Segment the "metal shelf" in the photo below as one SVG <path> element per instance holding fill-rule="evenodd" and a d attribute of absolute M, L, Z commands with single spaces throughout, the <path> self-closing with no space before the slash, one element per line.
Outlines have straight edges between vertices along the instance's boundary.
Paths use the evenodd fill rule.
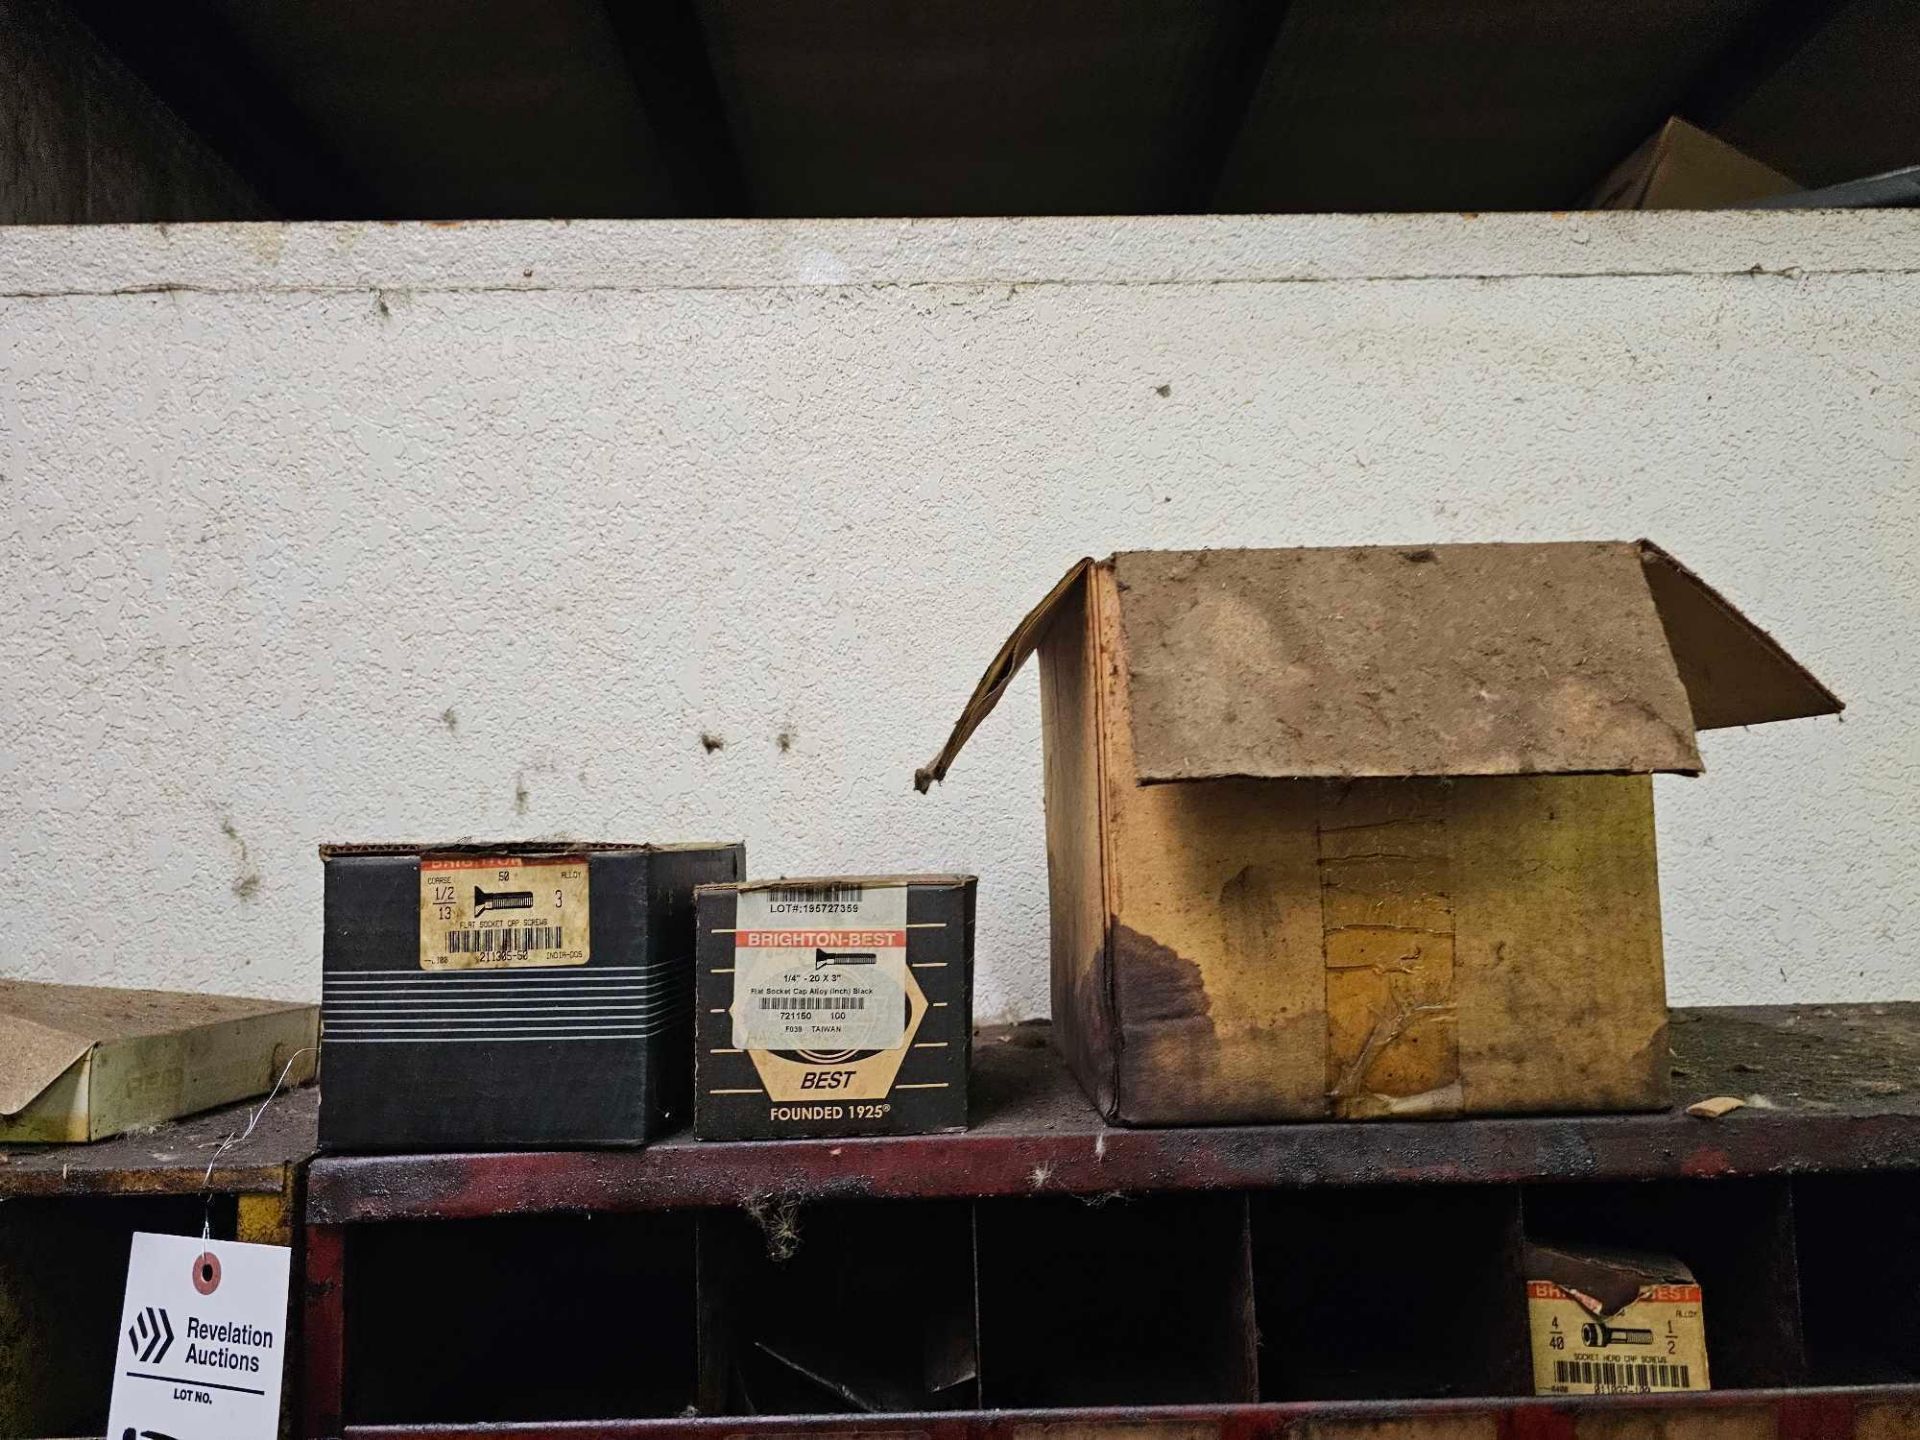
<path fill-rule="evenodd" d="M 682 1136 L 638 1151 L 324 1157 L 312 1165 L 306 1203 L 307 1434 L 406 1440 L 763 1436 L 950 1440 L 1240 1440 L 1430 1434 L 1461 1440 L 1591 1440 L 1591 1436 L 1662 1432 L 1798 1440 L 1920 1431 L 1920 1004 L 1674 1012 L 1675 1098 L 1745 1095 L 1748 1106 L 1711 1122 L 1668 1113 L 1129 1131 L 1101 1124 L 1035 1026 L 984 1032 L 976 1046 L 975 1128 L 964 1134 L 886 1139 L 703 1144 Z M 1537 1223 L 1597 1243 L 1674 1249 L 1707 1285 L 1717 1391 L 1653 1397 L 1526 1399 L 1520 1241 Z M 1356 1320 L 1353 1285 L 1391 1288 L 1393 1303 Z"/>
<path fill-rule="evenodd" d="M 294 1178 L 316 1149 L 318 1090 L 310 1086 L 281 1094 L 267 1104 L 251 1134 L 239 1140 L 260 1100 L 253 1100 L 88 1144 L 0 1146 L 0 1199 L 66 1196 L 195 1195 L 207 1190 L 219 1194 L 270 1196 L 288 1204 Z M 218 1160 L 209 1176 L 208 1165 L 218 1152 Z"/>
<path fill-rule="evenodd" d="M 131 1235 L 142 1230 L 194 1235 L 207 1222 L 216 1237 L 292 1246 L 299 1233 L 299 1187 L 305 1163 L 315 1150 L 317 1092 L 309 1088 L 279 1095 L 266 1105 L 251 1133 L 240 1139 L 260 1102 L 254 1100 L 90 1144 L 0 1147 L 0 1436 L 99 1434 L 104 1429 Z"/>
<path fill-rule="evenodd" d="M 865 1436 L 910 1440 L 1596 1440 L 1655 1435 L 1720 1440 L 1901 1440 L 1920 1433 L 1920 1387 L 1706 1392 L 1672 1397 L 1615 1396 L 1580 1399 L 1491 1399 L 920 1413 L 916 1414 L 686 1418 L 565 1425 L 346 1427 L 343 1440 L 577 1440 L 716 1440 L 722 1437 L 819 1437 L 823 1440 L 852 1440 Z"/>
<path fill-rule="evenodd" d="M 964 1134 L 893 1138 L 716 1143 L 679 1136 L 640 1150 L 324 1157 L 312 1164 L 306 1205 L 309 1223 L 331 1225 L 401 1219 L 726 1206 L 763 1193 L 812 1199 L 972 1197 L 1441 1182 L 1489 1183 L 1748 1176 L 1920 1167 L 1920 1003 L 1860 1006 L 1719 1008 L 1674 1011 L 1673 1038 L 1676 1101 L 1759 1093 L 1765 1101 L 1711 1122 L 1690 1118 L 1680 1108 L 1652 1114 L 1127 1130 L 1102 1124 L 1046 1042 L 1043 1025 L 986 1031 L 976 1044 L 973 1128 Z"/>

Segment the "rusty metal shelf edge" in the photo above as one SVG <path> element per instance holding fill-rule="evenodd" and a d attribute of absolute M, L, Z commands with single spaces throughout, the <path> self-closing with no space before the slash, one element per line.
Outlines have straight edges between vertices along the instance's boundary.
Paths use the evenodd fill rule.
<path fill-rule="evenodd" d="M 204 1193 L 217 1195 L 274 1196 L 285 1191 L 298 1162 L 214 1168 L 209 1178 L 203 1170 L 88 1170 L 62 1175 L 58 1170 L 11 1173 L 0 1167 L 0 1199 L 106 1196 L 191 1196 Z"/>
<path fill-rule="evenodd" d="M 90 1143 L 0 1146 L 0 1198 L 95 1196 L 191 1196 L 205 1191 L 225 1195 L 279 1196 L 288 1194 L 294 1178 L 316 1150 L 317 1089 L 306 1085 L 264 1102 L 255 1098 Z M 208 1160 L 217 1161 L 209 1174 Z"/>
<path fill-rule="evenodd" d="M 716 1440 L 720 1436 L 878 1435 L 917 1440 L 1040 1440 L 1044 1436 L 1163 1434 L 1173 1440 L 1267 1440 L 1329 1421 L 1369 1422 L 1429 1418 L 1490 1418 L 1498 1440 L 1574 1440 L 1578 1416 L 1633 1411 L 1656 1414 L 1744 1411 L 1774 1416 L 1779 1440 L 1840 1440 L 1855 1434 L 1879 1436 L 1912 1433 L 1899 1426 L 1920 1423 L 1920 1385 L 1879 1387 L 1705 1392 L 1684 1395 L 1287 1402 L 1250 1405 L 1091 1408 L 891 1414 L 717 1417 L 457 1425 L 347 1426 L 343 1440 L 622 1440 Z"/>
<path fill-rule="evenodd" d="M 1920 1115 L 1790 1116 L 1753 1112 L 1705 1122 L 1669 1114 L 1144 1130 L 1103 1129 L 1070 1134 L 982 1133 L 888 1139 L 702 1144 L 678 1141 L 640 1150 L 319 1158 L 310 1168 L 308 1223 L 337 1224 L 386 1220 L 735 1205 L 754 1195 L 777 1194 L 809 1199 L 936 1198 L 1422 1183 L 1502 1183 L 1751 1176 L 1920 1168 Z"/>

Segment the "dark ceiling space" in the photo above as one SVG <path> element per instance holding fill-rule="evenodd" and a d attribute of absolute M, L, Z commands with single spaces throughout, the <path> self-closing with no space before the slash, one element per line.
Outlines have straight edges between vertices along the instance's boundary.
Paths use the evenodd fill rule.
<path fill-rule="evenodd" d="M 288 219 L 342 219 L 1386 211 L 1570 208 L 1672 113 L 1701 124 L 1805 185 L 1820 185 L 1920 162 L 1920 11 L 1914 0 L 1179 0 L 500 0 L 477 6 L 382 0 L 68 0 L 93 33 Z"/>

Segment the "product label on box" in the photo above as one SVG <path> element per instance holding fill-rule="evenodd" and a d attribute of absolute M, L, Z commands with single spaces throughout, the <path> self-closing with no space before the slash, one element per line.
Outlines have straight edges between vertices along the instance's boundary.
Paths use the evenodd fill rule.
<path fill-rule="evenodd" d="M 420 966 L 428 970 L 485 969 L 584 965 L 589 959 L 589 911 L 588 866 L 584 856 L 543 857 L 495 856 L 424 857 L 420 863 Z"/>
<path fill-rule="evenodd" d="M 1604 1318 L 1596 1301 L 1550 1282 L 1529 1281 L 1528 1300 L 1536 1394 L 1572 1395 L 1703 1390 L 1710 1389 L 1700 1286 L 1691 1284 L 1645 1286 L 1634 1301 Z"/>
<path fill-rule="evenodd" d="M 766 888 L 740 891 L 736 905 L 732 1020 L 734 1047 L 802 1053 L 811 1059 L 839 1059 L 856 1052 L 901 1049 L 907 1043 L 909 1024 L 906 912 L 906 886 L 836 885 L 806 888 Z"/>

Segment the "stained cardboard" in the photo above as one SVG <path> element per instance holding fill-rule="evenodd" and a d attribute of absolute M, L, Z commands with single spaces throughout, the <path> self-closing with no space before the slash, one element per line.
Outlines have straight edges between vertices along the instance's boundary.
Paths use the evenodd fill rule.
<path fill-rule="evenodd" d="M 1137 553 L 1114 557 L 1126 651 L 1137 774 L 1143 780 L 1679 771 L 1699 770 L 1686 697 L 1632 546 L 1487 546 L 1383 549 Z"/>
<path fill-rule="evenodd" d="M 1099 844 L 1068 873 L 1070 853 L 1048 849 L 1057 909 L 1089 891 L 1101 897 L 1088 948 L 1068 965 L 1082 980 L 1054 1004 L 1056 1029 L 1104 1037 L 1068 1045 L 1083 1081 L 1113 1119 L 1142 1124 L 1320 1118 L 1420 1117 L 1482 1112 L 1658 1108 L 1666 1103 L 1665 998 L 1650 780 L 1646 776 L 1382 777 L 1350 781 L 1232 779 L 1149 785 L 1136 782 L 1124 664 L 1096 664 Z M 1115 572 L 1097 567 L 1090 579 L 1099 654 L 1123 653 Z M 1049 809 L 1084 805 L 1049 791 Z M 1065 625 L 1046 644 L 1065 644 Z"/>
<path fill-rule="evenodd" d="M 316 1065 L 317 1006 L 241 997 L 0 981 L 0 1142 L 76 1142 L 92 1140 L 266 1093 L 291 1059 L 288 1085 L 311 1079 Z"/>
<path fill-rule="evenodd" d="M 923 794 L 933 782 L 943 778 L 949 765 L 978 725 L 990 713 L 1023 665 L 1036 649 L 1060 607 L 1078 592 L 1080 581 L 1094 562 L 1087 558 L 1076 563 L 1018 625 L 998 651 L 974 691 L 941 752 L 931 764 L 915 772 L 915 785 Z"/>
<path fill-rule="evenodd" d="M 1137 778 L 1145 783 L 1202 779 L 1580 773 L 1699 773 L 1695 730 L 1839 712 L 1842 703 L 1768 636 L 1662 549 L 1643 541 L 1121 553 L 1111 558 L 1124 649 Z M 1023 621 L 983 677 L 941 753 L 915 776 L 921 788 L 941 778 L 1093 562 L 1082 560 Z"/>
<path fill-rule="evenodd" d="M 1000 651 L 939 756 L 915 777 L 922 788 L 941 776 L 1027 654 L 1038 652 L 1044 741 L 1055 1029 L 1074 1071 L 1104 1115 L 1140 1124 L 1655 1108 L 1667 1103 L 1666 1013 L 1650 771 L 1697 771 L 1696 727 L 1834 711 L 1840 703 L 1767 636 L 1656 546 L 1588 544 L 1132 554 L 1076 565 Z"/>

